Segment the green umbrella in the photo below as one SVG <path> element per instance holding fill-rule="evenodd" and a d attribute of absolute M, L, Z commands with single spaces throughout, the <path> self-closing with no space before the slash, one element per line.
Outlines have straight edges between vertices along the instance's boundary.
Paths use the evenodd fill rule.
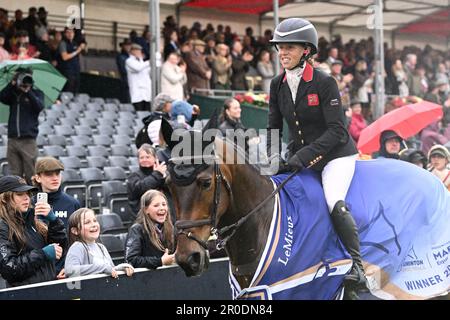
<path fill-rule="evenodd" d="M 67 80 L 64 76 L 49 63 L 46 61 L 38 59 L 27 59 L 25 60 L 6 60 L 0 63 L 0 91 L 7 86 L 14 76 L 17 69 L 20 68 L 29 68 L 33 70 L 33 74 L 34 86 L 44 92 L 46 107 L 50 106 L 55 102 L 59 95 Z"/>

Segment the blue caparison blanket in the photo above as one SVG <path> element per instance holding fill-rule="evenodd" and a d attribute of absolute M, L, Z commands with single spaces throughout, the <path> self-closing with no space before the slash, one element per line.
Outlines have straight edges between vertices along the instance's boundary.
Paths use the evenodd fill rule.
<path fill-rule="evenodd" d="M 426 170 L 402 161 L 381 158 L 374 160 L 357 161 L 355 174 L 346 200 L 359 228 L 363 261 L 372 294 L 382 299 L 424 299 L 448 292 L 450 288 L 450 194 L 439 180 Z M 276 199 L 270 231 L 263 256 L 249 288 L 240 288 L 230 271 L 230 282 L 234 298 L 253 299 L 333 299 L 339 296 L 343 278 L 351 266 L 350 257 L 339 241 L 332 227 L 320 180 L 320 175 L 312 170 L 304 170 L 289 181 Z M 274 188 L 286 178 L 287 174 L 272 176 Z"/>

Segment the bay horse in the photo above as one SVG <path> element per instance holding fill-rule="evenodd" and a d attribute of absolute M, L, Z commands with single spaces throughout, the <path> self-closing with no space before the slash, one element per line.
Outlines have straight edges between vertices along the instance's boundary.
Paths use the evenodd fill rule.
<path fill-rule="evenodd" d="M 200 154 L 173 155 L 169 163 L 169 175 L 167 183 L 172 195 L 176 212 L 175 235 L 176 246 L 175 259 L 187 276 L 199 276 L 209 267 L 208 239 L 212 236 L 219 236 L 219 247 L 223 246 L 230 260 L 230 280 L 234 298 L 315 299 L 337 299 L 343 296 L 343 278 L 350 269 L 351 261 L 333 231 L 325 202 L 318 175 L 310 170 L 305 170 L 294 176 L 288 184 L 296 190 L 290 193 L 302 203 L 305 213 L 298 214 L 298 209 L 281 209 L 279 196 L 276 191 L 285 191 L 280 187 L 287 176 L 280 178 L 261 175 L 258 167 L 245 162 L 247 156 L 231 142 L 216 136 L 201 141 Z M 371 292 L 380 298 L 393 299 L 423 299 L 445 293 L 450 285 L 450 277 L 445 279 L 445 272 L 450 273 L 450 265 L 443 255 L 450 250 L 450 227 L 441 230 L 437 219 L 450 221 L 450 195 L 443 193 L 437 181 L 424 170 L 420 173 L 417 167 L 400 161 L 386 159 L 381 161 L 359 161 L 355 173 L 360 179 L 355 178 L 349 191 L 353 196 L 349 203 L 359 228 L 364 267 L 371 284 Z M 398 192 L 392 191 L 384 197 L 389 199 L 368 198 L 358 191 L 364 188 L 362 181 L 375 190 L 388 190 L 391 186 L 381 173 L 396 179 L 405 178 L 412 174 L 424 179 L 417 184 L 431 189 L 437 204 L 431 204 L 424 190 L 409 194 L 401 188 Z M 411 278 L 410 267 L 421 267 L 425 260 L 424 254 L 434 254 L 437 266 L 423 270 L 423 279 Z M 289 264 L 292 270 L 285 276 L 267 285 L 260 284 L 270 275 L 268 267 L 275 263 L 281 270 Z M 292 235 L 294 227 L 301 239 L 295 241 L 303 246 L 301 257 L 309 263 L 290 263 L 294 239 Z M 178 144 L 174 139 L 173 131 L 169 123 L 163 120 L 161 131 L 169 149 L 174 150 Z M 423 230 L 434 251 L 412 238 Z M 217 127 L 217 118 L 213 117 L 198 135 Z M 283 289 L 300 288 L 293 296 L 283 295 Z M 194 137 L 195 133 L 186 131 L 180 138 Z M 179 161 L 196 160 L 202 158 L 198 162 L 187 164 Z M 404 209 L 390 208 L 393 201 Z M 280 227 L 280 220 L 287 220 L 287 227 Z M 276 277 L 284 271 L 277 270 L 271 274 Z M 204 155 L 207 148 L 212 150 L 211 155 Z M 401 170 L 388 168 L 399 165 Z M 281 247 L 282 253 L 278 252 L 277 245 Z M 296 214 L 289 214 L 289 210 L 294 210 Z M 281 234 L 280 241 L 274 238 Z"/>

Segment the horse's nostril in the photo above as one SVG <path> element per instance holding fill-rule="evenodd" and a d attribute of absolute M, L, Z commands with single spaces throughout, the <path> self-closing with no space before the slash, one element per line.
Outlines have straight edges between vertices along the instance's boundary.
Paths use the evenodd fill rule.
<path fill-rule="evenodd" d="M 201 256 L 200 252 L 193 252 L 188 258 L 188 262 L 193 270 L 197 270 L 199 268 L 201 260 Z"/>

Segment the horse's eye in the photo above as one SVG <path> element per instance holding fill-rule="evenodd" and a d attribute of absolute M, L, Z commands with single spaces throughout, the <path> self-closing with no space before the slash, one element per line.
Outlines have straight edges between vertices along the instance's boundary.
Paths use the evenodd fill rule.
<path fill-rule="evenodd" d="M 211 179 L 207 179 L 205 180 L 199 180 L 199 185 L 200 183 L 201 188 L 205 189 L 209 189 L 211 185 Z"/>

